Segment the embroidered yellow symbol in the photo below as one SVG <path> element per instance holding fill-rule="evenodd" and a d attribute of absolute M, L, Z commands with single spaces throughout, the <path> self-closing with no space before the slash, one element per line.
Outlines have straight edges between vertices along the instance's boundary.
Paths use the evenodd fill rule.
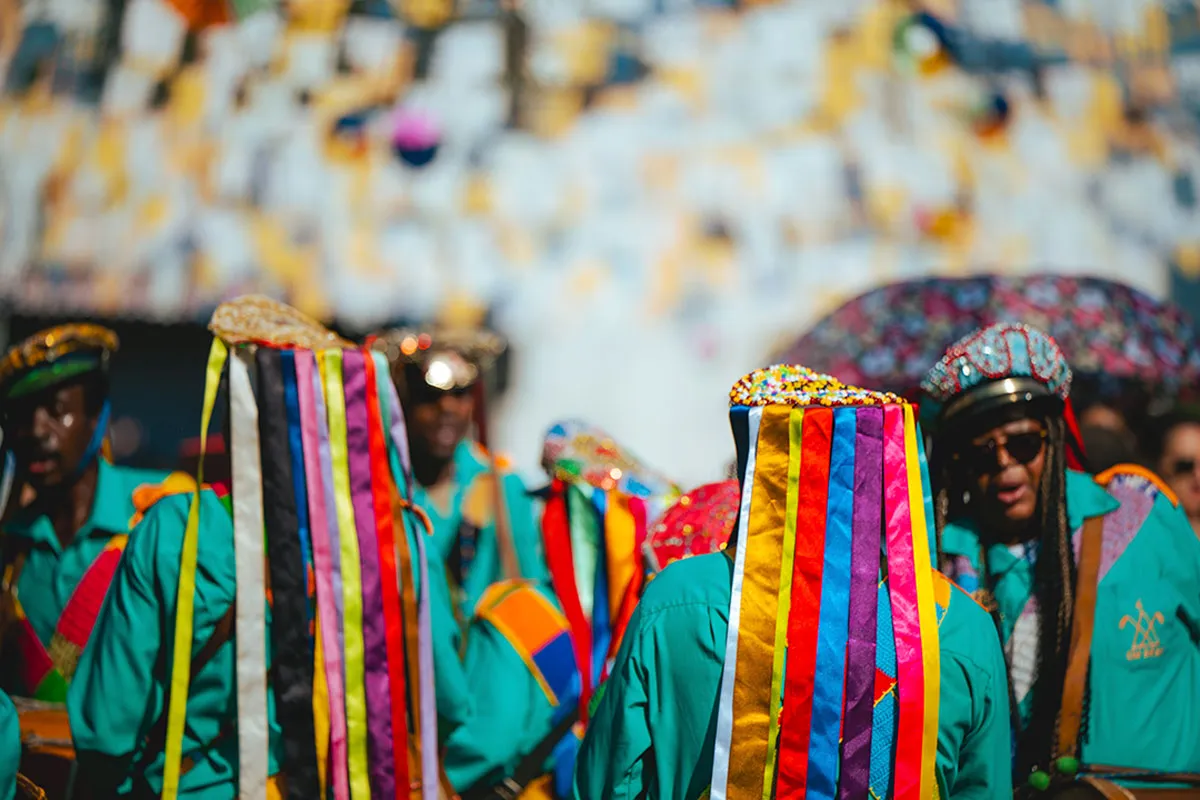
<path fill-rule="evenodd" d="M 1165 618 L 1161 612 L 1147 614 L 1140 598 L 1136 603 L 1138 614 L 1136 619 L 1129 615 L 1125 615 L 1120 621 L 1119 629 L 1124 630 L 1128 624 L 1132 624 L 1134 628 L 1134 635 L 1131 647 L 1126 654 L 1126 658 L 1131 661 L 1158 657 L 1162 655 L 1163 649 L 1159 635 L 1155 628 L 1156 624 L 1165 624 Z"/>

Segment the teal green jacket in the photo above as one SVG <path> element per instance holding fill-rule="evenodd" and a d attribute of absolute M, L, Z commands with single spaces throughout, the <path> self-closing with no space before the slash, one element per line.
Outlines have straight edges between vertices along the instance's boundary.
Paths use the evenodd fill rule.
<path fill-rule="evenodd" d="M 1200 543 L 1183 513 L 1162 493 L 1148 490 L 1145 501 L 1149 509 L 1139 529 L 1117 531 L 1106 525 L 1101 579 L 1098 592 L 1091 657 L 1089 723 L 1081 746 L 1084 762 L 1167 771 L 1200 771 Z M 1034 564 L 1015 556 L 1002 544 L 989 547 L 988 560 L 1005 642 L 1011 634 L 1013 624 L 1033 595 Z M 947 525 L 941 534 L 945 569 L 968 590 L 980 572 L 980 536 L 972 520 L 958 520 Z M 1076 532 L 1087 518 L 1112 514 L 1122 503 L 1085 473 L 1067 472 L 1067 522 Z M 1032 691 L 1020 708 L 1023 725 L 1028 723 Z"/>
<path fill-rule="evenodd" d="M 90 784 L 118 787 L 121 794 L 132 791 L 136 781 L 145 781 L 155 793 L 161 789 L 163 753 L 143 751 L 143 739 L 165 711 L 165 687 L 169 679 L 180 561 L 190 495 L 173 495 L 154 504 L 131 536 L 123 559 L 68 693 L 67 706 L 79 764 Z M 237 797 L 237 735 L 218 736 L 224 724 L 236 719 L 235 646 L 227 642 L 193 679 L 189 696 L 183 752 L 194 756 L 197 765 L 181 779 L 181 797 L 214 800 Z M 199 651 L 236 597 L 233 521 L 215 493 L 204 491 L 202 498 L 192 655 Z M 456 632 L 444 581 L 431 579 L 430 588 L 440 732 L 448 735 L 470 715 L 469 697 L 456 648 Z M 282 743 L 274 716 L 274 695 L 268 694 L 268 712 L 271 735 L 270 774 L 279 770 Z M 441 573 L 435 558 L 431 559 L 431 574 Z"/>
<path fill-rule="evenodd" d="M 669 566 L 650 583 L 630 623 L 602 697 L 589 724 L 576 764 L 574 795 L 578 800 L 637 798 L 696 800 L 708 790 L 711 780 L 718 700 L 727 636 L 733 565 L 724 553 L 686 558 Z M 990 800 L 1011 797 L 1009 710 L 1005 666 L 998 640 L 987 612 L 955 588 L 940 627 L 941 673 L 939 730 L 936 775 L 942 799 Z"/>
<path fill-rule="evenodd" d="M 95 497 L 89 517 L 65 549 L 61 546 L 52 524 L 47 515 L 20 515 L 5 526 L 4 536 L 27 538 L 31 546 L 17 584 L 17 591 L 28 620 L 43 644 L 48 645 L 62 612 L 84 574 L 113 536 L 128 533 L 130 520 L 136 511 L 132 499 L 133 491 L 143 484 L 159 484 L 168 473 L 135 469 L 113 465 L 98 458 L 98 474 Z"/>
<path fill-rule="evenodd" d="M 453 587 L 458 597 L 457 608 L 461 619 L 469 620 L 476 604 L 486 588 L 503 577 L 495 532 L 494 505 L 485 478 L 489 469 L 487 458 L 479 445 L 464 439 L 456 449 L 454 459 L 453 490 L 448 508 L 442 508 L 430 497 L 424 487 L 416 486 L 413 501 L 428 514 L 432 523 L 434 547 L 443 563 L 451 563 L 463 518 L 478 528 L 475 554 L 462 587 Z M 545 565 L 533 502 L 520 477 L 514 473 L 502 471 L 503 500 L 521 573 L 520 577 L 548 584 L 549 575 Z"/>
<path fill-rule="evenodd" d="M 464 664 L 474 712 L 470 722 L 460 727 L 447 738 L 444 753 L 444 768 L 451 783 L 459 793 L 483 781 L 495 783 L 512 774 L 524 756 L 532 751 L 551 732 L 554 722 L 554 707 L 519 654 L 504 636 L 486 620 L 474 618 L 468 628 Z M 539 591 L 557 606 L 553 595 L 539 587 Z"/>
<path fill-rule="evenodd" d="M 7 694 L 0 692 L 0 800 L 13 800 L 16 788 L 16 778 L 19 767 L 21 752 L 19 721 L 15 707 Z"/>

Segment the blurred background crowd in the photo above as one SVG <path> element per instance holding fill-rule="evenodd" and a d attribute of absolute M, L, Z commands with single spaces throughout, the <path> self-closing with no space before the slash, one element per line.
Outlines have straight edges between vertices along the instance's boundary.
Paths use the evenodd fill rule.
<path fill-rule="evenodd" d="M 102 0 L 0 0 L 0 287 L 8 343 L 63 317 L 103 319 L 122 335 L 122 351 L 113 366 L 114 456 L 129 463 L 172 468 L 197 430 L 208 316 L 219 301 L 252 290 L 276 296 L 356 337 L 391 323 L 436 321 L 495 327 L 509 344 L 493 382 L 493 442 L 525 472 L 536 472 L 544 427 L 565 414 L 592 419 L 685 485 L 719 477 L 732 452 L 725 431 L 725 393 L 732 379 L 783 351 L 869 385 L 898 384 L 980 320 L 983 306 L 1050 328 L 1084 378 L 1083 416 L 1117 430 L 1102 443 L 1162 460 L 1161 423 L 1200 376 L 1189 313 L 1200 313 L 1200 11 L 1192 0 Z"/>

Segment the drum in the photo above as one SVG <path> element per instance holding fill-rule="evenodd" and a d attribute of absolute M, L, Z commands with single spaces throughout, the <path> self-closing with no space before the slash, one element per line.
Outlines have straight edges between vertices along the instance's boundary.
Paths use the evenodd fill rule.
<path fill-rule="evenodd" d="M 18 712 L 22 746 L 20 773 L 33 787 L 41 789 L 49 800 L 84 800 L 86 794 L 76 789 L 76 762 L 66 707 L 61 704 L 46 703 L 22 698 L 12 698 Z M 36 797 L 35 793 L 26 796 Z"/>

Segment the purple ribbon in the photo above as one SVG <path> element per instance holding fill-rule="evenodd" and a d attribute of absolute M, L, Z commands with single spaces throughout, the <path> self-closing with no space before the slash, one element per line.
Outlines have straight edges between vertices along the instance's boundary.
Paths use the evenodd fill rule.
<path fill-rule="evenodd" d="M 852 534 L 851 581 L 849 599 L 849 635 L 847 647 L 846 690 L 841 770 L 837 800 L 855 800 L 868 796 L 870 773 L 876 656 L 878 585 L 880 570 L 883 492 L 883 410 L 877 406 L 858 409 L 857 417 Z"/>
<path fill-rule="evenodd" d="M 395 797 L 395 774 L 390 693 L 385 622 L 383 611 L 377 535 L 372 492 L 364 354 L 358 350 L 346 350 L 343 355 L 343 374 L 346 404 L 347 442 L 351 494 L 359 545 L 362 584 L 365 687 L 368 716 L 368 747 L 372 793 L 376 797 Z"/>

